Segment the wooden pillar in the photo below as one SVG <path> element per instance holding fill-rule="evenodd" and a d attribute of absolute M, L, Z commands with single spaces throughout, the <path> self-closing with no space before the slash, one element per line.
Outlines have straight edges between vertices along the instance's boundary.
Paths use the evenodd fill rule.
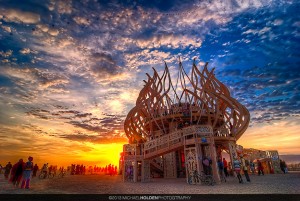
<path fill-rule="evenodd" d="M 203 170 L 204 171 L 202 163 L 203 156 L 201 144 L 199 143 L 196 144 L 197 156 L 196 154 L 197 158 L 197 164 L 198 168 L 197 170 L 200 174 Z"/>
<path fill-rule="evenodd" d="M 122 179 L 124 183 L 125 181 L 126 172 L 125 161 L 125 155 L 124 157 L 125 153 L 124 155 L 125 151 L 125 145 L 123 145 L 123 154 L 121 162 L 122 163 L 120 167 L 119 168 L 121 167 L 122 168 L 121 172 L 122 170 Z"/>
<path fill-rule="evenodd" d="M 122 178 L 123 182 L 125 182 L 126 170 L 126 164 L 124 159 L 122 162 L 123 163 L 122 166 Z"/>
<path fill-rule="evenodd" d="M 150 181 L 151 176 L 150 167 L 150 161 L 148 160 L 143 160 L 142 163 L 142 177 L 141 181 L 144 182 Z"/>
<path fill-rule="evenodd" d="M 166 154 L 163 156 L 164 160 L 164 178 L 177 178 L 176 161 L 176 156 L 175 152 L 171 152 L 171 153 Z"/>
<path fill-rule="evenodd" d="M 188 181 L 189 177 L 193 175 L 193 173 L 195 170 L 199 171 L 199 160 L 197 158 L 197 154 L 196 147 L 190 147 L 186 148 L 186 146 L 184 150 L 185 156 L 186 174 L 186 180 L 188 184 Z M 196 182 L 194 181 L 193 181 L 192 182 Z M 200 182 L 199 180 L 198 182 Z M 196 183 L 192 183 L 194 184 Z"/>
<path fill-rule="evenodd" d="M 214 179 L 216 182 L 217 183 L 221 183 L 221 182 L 218 170 L 217 161 L 216 147 L 215 146 L 214 139 L 211 134 L 209 142 L 209 148 L 211 156 L 212 164 L 212 172 Z"/>
<path fill-rule="evenodd" d="M 137 160 L 134 160 L 133 165 L 133 182 L 137 182 L 138 178 L 138 170 L 137 165 L 138 167 Z"/>
<path fill-rule="evenodd" d="M 123 172 L 122 178 L 123 176 L 123 181 L 126 181 L 133 182 L 133 180 L 131 176 L 129 176 L 131 171 L 133 167 L 135 155 L 135 145 L 133 144 L 124 144 L 123 146 L 123 150 L 124 158 L 123 156 L 122 174 Z M 133 177 L 135 173 L 134 169 L 133 168 Z"/>
<path fill-rule="evenodd" d="M 233 162 L 235 157 L 238 157 L 236 150 L 236 143 L 231 141 L 229 142 L 228 143 L 229 153 L 231 161 L 231 169 L 233 169 Z M 235 177 L 236 175 L 236 174 L 234 170 L 233 173 Z"/>

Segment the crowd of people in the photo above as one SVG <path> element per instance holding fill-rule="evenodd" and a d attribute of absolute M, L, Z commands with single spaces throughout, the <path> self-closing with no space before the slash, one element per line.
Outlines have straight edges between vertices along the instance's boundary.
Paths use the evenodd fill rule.
<path fill-rule="evenodd" d="M 64 167 L 63 166 L 58 169 L 58 167 L 56 166 L 58 165 L 50 165 L 50 167 L 48 163 L 44 163 L 46 164 L 43 164 L 42 168 L 41 168 L 39 177 L 44 179 L 50 176 L 51 174 L 53 178 L 54 177 L 56 176 L 56 175 L 61 173 L 65 171 Z M 35 170 L 33 170 L 33 176 L 31 177 L 35 177 L 36 175 Z M 36 169 L 37 170 L 39 170 L 38 165 Z M 58 174 L 57 171 L 57 169 L 58 170 Z"/>
<path fill-rule="evenodd" d="M 240 155 L 240 159 L 237 158 L 239 157 L 234 157 L 233 164 L 234 170 L 236 174 L 239 181 L 239 183 L 243 183 L 243 180 L 241 175 L 240 173 L 242 169 L 243 171 L 243 172 L 246 178 L 247 182 L 250 182 L 251 181 L 248 173 L 248 169 L 249 163 L 248 165 L 246 161 L 243 156 L 244 155 Z M 261 166 L 261 163 L 260 164 Z"/>
<path fill-rule="evenodd" d="M 29 189 L 30 187 L 30 180 L 37 176 L 37 172 L 40 170 L 40 174 L 44 173 L 44 177 L 45 179 L 48 174 L 52 174 L 56 175 L 57 170 L 57 166 L 50 165 L 48 168 L 48 163 L 44 164 L 42 168 L 40 169 L 38 165 L 36 164 L 33 165 L 33 157 L 29 156 L 27 162 L 24 162 L 22 158 L 19 161 L 13 165 L 9 161 L 6 166 L 0 169 L 4 169 L 4 178 L 14 185 L 15 187 L 19 187 L 19 186 L 21 182 L 21 188 Z M 60 171 L 62 170 L 60 167 Z"/>
<path fill-rule="evenodd" d="M 242 177 L 242 172 L 247 182 L 251 182 L 250 175 L 249 176 L 250 172 L 253 175 L 257 173 L 258 176 L 264 175 L 264 167 L 261 161 L 258 158 L 255 162 L 245 159 L 243 155 L 241 153 L 241 155 L 234 157 L 232 162 L 227 162 L 226 158 L 220 159 L 222 158 L 218 158 L 217 163 L 217 165 L 220 177 L 226 182 L 226 177 L 230 176 L 229 175 L 229 168 L 231 169 L 231 173 L 235 172 L 235 174 L 238 179 L 239 183 L 243 183 L 244 181 Z M 208 157 L 204 157 L 202 160 L 203 170 L 204 174 L 208 175 L 212 175 L 212 160 Z M 287 167 L 286 163 L 282 160 L 280 160 L 280 167 L 283 173 L 287 173 Z"/>
<path fill-rule="evenodd" d="M 9 161 L 7 164 L 4 168 L 4 178 L 14 185 L 15 186 L 18 187 L 21 182 L 21 188 L 24 188 L 29 189 L 30 185 L 31 176 L 32 172 L 33 171 L 35 166 L 33 164 L 33 157 L 29 156 L 27 162 L 24 162 L 23 159 L 21 159 L 13 165 Z"/>
<path fill-rule="evenodd" d="M 103 174 L 103 173 L 107 175 L 116 175 L 118 173 L 117 170 L 117 166 L 115 166 L 111 164 L 107 165 L 104 167 L 97 166 L 95 165 L 94 167 L 89 165 L 87 169 L 86 166 L 77 164 L 78 165 L 72 164 L 70 167 L 71 175 L 77 175 L 94 174 Z"/>
<path fill-rule="evenodd" d="M 85 175 L 86 171 L 86 166 L 77 164 L 78 165 L 74 164 L 71 164 L 71 175 Z"/>
<path fill-rule="evenodd" d="M 112 176 L 118 174 L 117 166 L 110 164 L 104 167 L 96 166 L 90 166 L 86 170 L 86 165 L 72 164 L 65 169 L 63 166 L 58 169 L 57 165 L 51 165 L 49 166 L 46 162 L 40 170 L 39 166 L 37 164 L 33 165 L 33 157 L 29 156 L 27 162 L 25 162 L 21 159 L 13 165 L 9 161 L 5 167 L 0 166 L 0 173 L 4 168 L 4 178 L 17 187 L 21 184 L 21 188 L 30 189 L 30 180 L 35 177 L 37 177 L 37 173 L 39 169 L 41 175 L 42 173 L 45 179 L 49 174 L 56 176 L 57 170 L 61 173 L 69 172 L 70 175 L 85 175 L 87 170 L 88 171 L 89 174 L 103 174 Z M 244 175 L 247 182 L 251 182 L 250 178 L 249 173 L 255 174 L 256 170 L 259 176 L 264 174 L 264 168 L 261 161 L 259 160 L 256 161 L 256 169 L 254 162 L 244 159 L 243 155 L 238 156 L 234 157 L 232 163 L 227 161 L 225 158 L 218 158 L 217 165 L 219 172 L 220 177 L 226 179 L 229 175 L 229 168 L 235 173 L 238 179 L 239 183 L 243 183 L 243 179 L 241 174 L 241 170 Z M 202 160 L 204 174 L 208 175 L 212 175 L 212 160 L 208 157 L 204 157 Z M 287 173 L 287 166 L 284 160 L 280 160 L 280 167 L 283 173 Z"/>
<path fill-rule="evenodd" d="M 95 165 L 94 167 L 90 166 L 89 165 L 88 172 L 91 174 L 98 174 L 103 173 L 107 175 L 112 175 L 110 176 L 117 175 L 118 173 L 118 171 L 117 166 L 110 164 L 103 167 L 99 167 Z"/>
<path fill-rule="evenodd" d="M 25 162 L 21 159 L 13 165 L 10 161 L 3 168 L 0 164 L 0 172 L 1 174 L 3 169 L 4 179 L 8 180 L 13 186 L 18 187 L 25 189 L 30 189 L 30 183 L 31 179 L 37 177 L 37 172 L 40 171 L 39 178 L 44 179 L 50 175 L 55 176 L 58 174 L 58 177 L 60 174 L 65 175 L 68 171 L 69 175 L 86 175 L 86 166 L 77 164 L 78 165 L 72 164 L 65 169 L 62 165 L 59 169 L 57 165 L 50 165 L 47 163 L 43 164 L 41 170 L 38 165 L 33 163 L 33 157 L 29 156 L 27 162 Z M 90 166 L 88 170 L 90 174 L 98 174 L 103 173 L 107 175 L 117 175 L 117 166 L 110 164 L 103 167 L 99 167 L 95 165 L 94 167 Z"/>

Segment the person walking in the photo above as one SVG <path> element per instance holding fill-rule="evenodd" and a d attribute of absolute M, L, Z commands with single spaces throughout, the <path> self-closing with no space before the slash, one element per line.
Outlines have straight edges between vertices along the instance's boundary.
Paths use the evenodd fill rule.
<path fill-rule="evenodd" d="M 48 170 L 48 163 L 46 164 L 44 164 L 41 170 L 41 173 L 45 174 L 44 175 L 44 180 L 47 176 Z"/>
<path fill-rule="evenodd" d="M 19 184 L 22 178 L 22 174 L 24 169 L 24 164 L 23 159 L 20 159 L 17 163 L 13 165 L 12 170 L 11 168 L 10 182 L 12 182 L 14 186 L 18 187 Z"/>
<path fill-rule="evenodd" d="M 250 182 L 250 178 L 248 172 L 248 167 L 245 159 L 244 159 L 243 155 L 240 155 L 241 163 L 243 170 L 245 176 L 247 181 Z"/>
<path fill-rule="evenodd" d="M 284 161 L 280 159 L 280 167 L 283 173 L 286 174 L 287 173 L 286 168 L 287 170 L 287 166 L 285 162 L 286 161 Z"/>
<path fill-rule="evenodd" d="M 263 168 L 264 169 L 260 160 L 257 160 L 258 176 L 259 175 L 260 177 L 261 173 L 263 176 L 264 174 Z"/>
<path fill-rule="evenodd" d="M 241 164 L 237 157 L 234 157 L 233 166 L 235 172 L 236 172 L 238 180 L 239 180 L 239 183 L 243 183 L 242 177 L 240 173 L 241 168 Z"/>
<path fill-rule="evenodd" d="M 222 160 L 221 159 L 220 157 L 217 162 L 217 166 L 218 166 L 219 173 L 221 180 L 221 182 L 226 182 L 226 178 L 224 172 L 224 165 Z"/>
<path fill-rule="evenodd" d="M 36 175 L 36 174 L 39 169 L 38 165 L 36 163 L 33 168 L 33 171 L 32 178 L 37 176 Z"/>
<path fill-rule="evenodd" d="M 250 163 L 250 169 L 252 174 L 255 174 L 255 165 L 252 160 Z"/>
<path fill-rule="evenodd" d="M 229 175 L 228 170 L 228 164 L 226 159 L 224 158 L 223 158 L 224 172 L 226 177 L 230 176 Z"/>
<path fill-rule="evenodd" d="M 34 166 L 33 165 L 33 161 L 32 163 L 33 157 L 29 156 L 28 160 L 25 164 L 25 167 L 23 173 L 23 178 L 21 186 L 21 188 L 24 188 L 29 189 L 30 183 L 31 174 Z"/>
<path fill-rule="evenodd" d="M 8 179 L 10 172 L 12 168 L 12 166 L 11 162 L 7 162 L 9 163 L 5 166 L 5 170 L 4 175 L 5 179 Z"/>

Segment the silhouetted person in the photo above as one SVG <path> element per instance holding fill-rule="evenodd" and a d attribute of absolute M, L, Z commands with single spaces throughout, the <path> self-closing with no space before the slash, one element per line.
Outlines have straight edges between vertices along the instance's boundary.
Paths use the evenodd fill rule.
<path fill-rule="evenodd" d="M 78 175 L 80 171 L 80 165 L 78 163 L 76 166 L 76 170 L 75 174 Z"/>
<path fill-rule="evenodd" d="M 46 164 L 44 164 L 41 171 L 42 172 L 44 173 L 44 180 L 46 178 L 48 170 L 48 163 Z"/>
<path fill-rule="evenodd" d="M 21 186 L 21 188 L 24 188 L 29 189 L 30 185 L 30 180 L 31 174 L 33 170 L 33 161 L 32 163 L 33 157 L 29 156 L 28 160 L 25 164 L 23 174 L 23 178 Z"/>
<path fill-rule="evenodd" d="M 18 186 L 22 177 L 22 175 L 24 168 L 24 164 L 23 159 L 21 159 L 15 164 L 14 164 L 11 170 L 11 175 L 10 180 L 13 184 L 14 186 Z"/>
<path fill-rule="evenodd" d="M 112 166 L 110 163 L 108 166 L 108 173 L 111 177 L 111 172 Z"/>
<path fill-rule="evenodd" d="M 83 166 L 83 175 L 85 175 L 86 171 L 86 166 Z"/>
<path fill-rule="evenodd" d="M 258 174 L 260 177 L 261 174 L 264 175 L 263 167 L 262 164 L 260 160 L 257 160 L 257 164 L 258 168 L 257 166 L 258 170 Z"/>
<path fill-rule="evenodd" d="M 49 176 L 51 174 L 53 170 L 53 166 L 51 164 L 48 170 L 49 170 L 49 174 L 48 172 Z"/>
<path fill-rule="evenodd" d="M 106 173 L 107 175 L 108 167 L 106 164 L 105 171 L 105 175 Z"/>
<path fill-rule="evenodd" d="M 8 179 L 8 177 L 12 168 L 12 166 L 11 162 L 7 162 L 9 163 L 5 166 L 5 170 L 4 175 L 5 179 Z"/>
<path fill-rule="evenodd" d="M 226 177 L 228 177 L 229 176 L 228 171 L 227 167 L 228 169 L 228 164 L 225 158 L 223 158 L 224 172 Z"/>
<path fill-rule="evenodd" d="M 226 183 L 226 180 L 224 170 L 224 164 L 222 160 L 221 159 L 220 157 L 217 162 L 218 169 L 220 177 L 223 177 Z"/>
<path fill-rule="evenodd" d="M 36 175 L 36 174 L 39 169 L 38 165 L 36 163 L 33 168 L 33 171 L 32 178 L 37 176 Z"/>
<path fill-rule="evenodd" d="M 280 159 L 280 167 L 283 173 L 284 173 L 285 175 L 287 166 L 285 162 L 286 161 L 284 161 Z"/>
<path fill-rule="evenodd" d="M 251 173 L 254 174 L 255 174 L 255 163 L 254 165 L 253 161 L 251 161 L 250 164 Z"/>
<path fill-rule="evenodd" d="M 248 173 L 248 169 L 245 159 L 244 160 L 243 155 L 241 155 L 240 158 L 241 158 L 241 162 L 243 170 L 245 176 L 247 181 L 250 182 L 250 178 Z"/>

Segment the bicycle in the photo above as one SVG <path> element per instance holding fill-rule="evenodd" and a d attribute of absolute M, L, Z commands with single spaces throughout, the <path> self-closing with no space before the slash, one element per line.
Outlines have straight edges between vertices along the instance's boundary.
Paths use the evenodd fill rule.
<path fill-rule="evenodd" d="M 206 175 L 202 170 L 202 174 L 199 174 L 196 169 L 192 174 L 193 175 L 190 175 L 188 179 L 188 183 L 191 184 L 196 183 L 194 184 L 200 183 L 204 183 L 204 184 L 213 186 L 215 183 L 214 179 L 213 179 L 212 175 Z"/>
<path fill-rule="evenodd" d="M 39 179 L 53 178 L 54 177 L 54 173 L 48 172 L 50 173 L 45 172 L 41 172 L 39 176 Z"/>
<path fill-rule="evenodd" d="M 63 178 L 66 174 L 66 171 L 62 171 L 58 174 L 58 178 L 59 177 Z"/>

